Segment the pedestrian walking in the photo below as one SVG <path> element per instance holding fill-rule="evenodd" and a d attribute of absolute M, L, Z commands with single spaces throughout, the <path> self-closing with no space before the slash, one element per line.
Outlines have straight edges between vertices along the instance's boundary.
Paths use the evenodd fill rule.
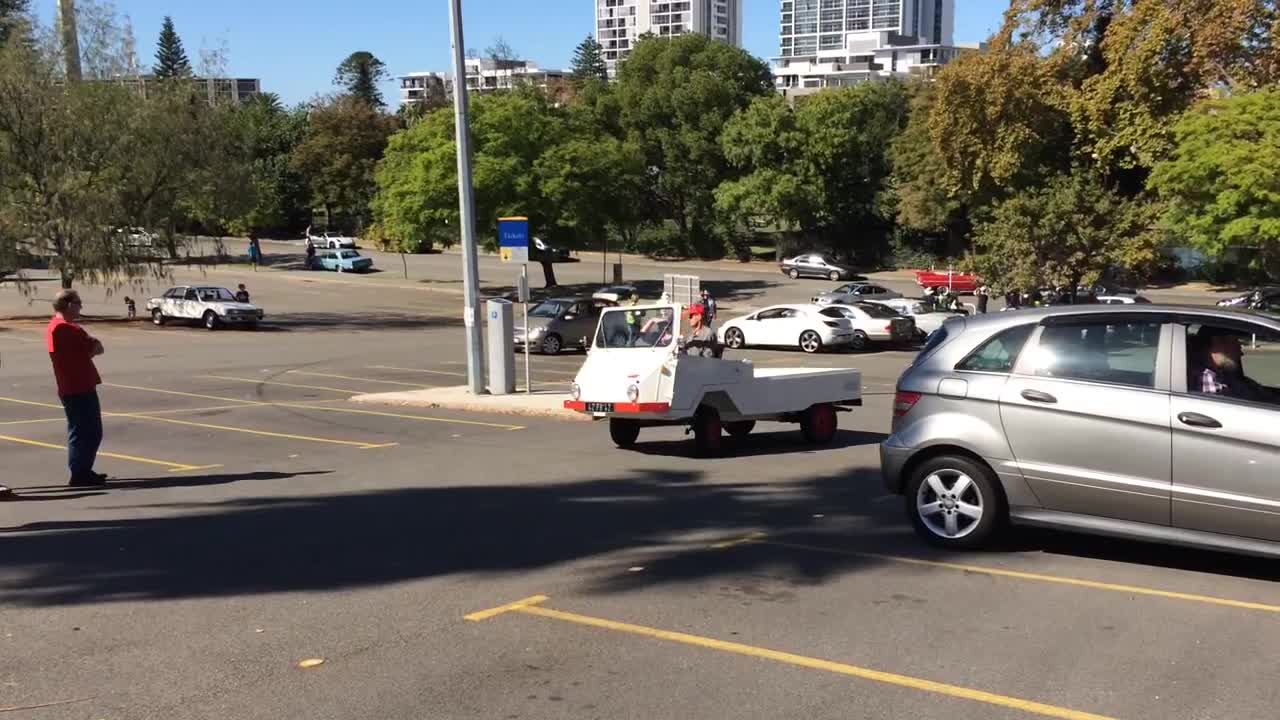
<path fill-rule="evenodd" d="M 261 260 L 261 248 L 256 234 L 251 232 L 249 235 L 248 248 L 248 252 L 250 260 L 256 272 Z"/>
<path fill-rule="evenodd" d="M 59 397 L 67 417 L 68 440 L 67 444 L 71 486 L 100 486 L 106 483 L 107 475 L 92 470 L 103 436 L 101 409 L 96 388 L 102 382 L 92 359 L 104 353 L 104 346 L 75 322 L 81 317 L 82 300 L 75 290 L 62 290 L 56 296 L 53 305 L 55 312 L 46 329 L 46 344 L 51 360 Z"/>
<path fill-rule="evenodd" d="M 718 309 L 717 303 L 706 288 L 701 289 L 701 295 L 704 314 L 703 315 L 703 322 L 707 328 L 711 328 L 714 322 Z"/>
<path fill-rule="evenodd" d="M 240 283 L 234 297 L 235 297 L 236 302 L 243 303 L 250 303 L 250 295 L 248 292 L 245 284 Z"/>
<path fill-rule="evenodd" d="M 306 244 L 306 269 L 309 270 L 313 269 L 316 252 L 315 247 L 310 238 L 308 238 Z"/>
<path fill-rule="evenodd" d="M 128 320 L 136 319 L 136 303 L 131 297 L 127 296 L 124 299 L 126 307 Z"/>
<path fill-rule="evenodd" d="M 990 288 L 984 284 L 977 291 L 977 312 L 980 314 L 986 314 L 988 311 L 988 305 L 991 292 Z"/>

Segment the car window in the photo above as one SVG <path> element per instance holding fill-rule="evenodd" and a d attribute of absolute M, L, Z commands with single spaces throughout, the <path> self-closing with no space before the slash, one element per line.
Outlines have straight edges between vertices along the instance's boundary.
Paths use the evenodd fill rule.
<path fill-rule="evenodd" d="M 872 318 L 885 319 L 890 319 L 898 317 L 899 313 L 893 309 L 886 306 L 867 302 L 869 303 L 858 303 L 854 306 Z"/>
<path fill-rule="evenodd" d="M 955 368 L 960 371 L 1007 373 L 1011 372 L 1023 347 L 1035 326 L 1033 323 L 1004 330 L 988 340 Z"/>
<path fill-rule="evenodd" d="M 886 293 L 884 289 L 880 287 L 871 285 L 867 285 L 862 287 L 861 294 L 881 294 Z"/>
<path fill-rule="evenodd" d="M 855 310 L 846 306 L 829 306 L 820 311 L 820 314 L 828 317 L 840 319 L 847 318 L 858 318 L 859 316 Z"/>
<path fill-rule="evenodd" d="M 550 318 L 554 318 L 559 317 L 566 304 L 555 301 L 543 301 L 534 307 L 529 313 L 531 317 Z"/>
<path fill-rule="evenodd" d="M 762 311 L 756 315 L 756 320 L 766 320 L 782 318 L 787 309 L 777 308 L 774 309 Z"/>
<path fill-rule="evenodd" d="M 1186 365 L 1188 372 L 1187 389 L 1190 394 L 1210 395 L 1223 399 L 1280 405 L 1280 333 L 1263 327 L 1254 328 L 1254 333 L 1235 328 L 1206 325 L 1187 325 Z"/>
<path fill-rule="evenodd" d="M 781 311 L 779 317 L 784 318 L 794 318 L 802 316 L 801 312 L 797 310 L 788 308 Z"/>
<path fill-rule="evenodd" d="M 1153 387 L 1160 331 L 1159 323 L 1129 322 L 1096 322 L 1045 327 L 1032 358 L 1031 371 L 1037 376 L 1111 383 L 1149 388 Z"/>
<path fill-rule="evenodd" d="M 164 297 L 167 298 L 174 299 L 181 298 L 183 294 L 183 290 L 179 288 L 173 288 L 165 292 Z"/>
<path fill-rule="evenodd" d="M 193 289 L 188 289 L 185 293 L 184 300 L 194 301 L 198 300 L 197 292 Z"/>

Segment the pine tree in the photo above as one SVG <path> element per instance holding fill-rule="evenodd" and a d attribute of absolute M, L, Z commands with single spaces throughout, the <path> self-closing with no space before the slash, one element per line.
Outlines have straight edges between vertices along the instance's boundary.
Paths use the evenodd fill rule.
<path fill-rule="evenodd" d="M 575 83 L 581 84 L 591 79 L 607 80 L 607 66 L 603 54 L 603 48 L 593 36 L 589 35 L 576 47 L 572 64 L 572 77 Z"/>
<path fill-rule="evenodd" d="M 156 78 L 168 78 L 187 77 L 191 75 L 191 66 L 184 49 L 181 40 L 176 31 L 171 16 L 165 16 L 157 44 L 156 63 L 153 73 Z"/>
<path fill-rule="evenodd" d="M 372 108 L 380 109 L 386 105 L 377 84 L 390 77 L 383 62 L 368 51 L 357 51 L 348 56 L 338 67 L 335 74 L 334 83 L 345 88 L 348 94 L 355 96 Z"/>

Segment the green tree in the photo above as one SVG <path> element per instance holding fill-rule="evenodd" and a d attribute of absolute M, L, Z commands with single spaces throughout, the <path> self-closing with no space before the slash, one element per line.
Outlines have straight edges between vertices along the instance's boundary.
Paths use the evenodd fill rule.
<path fill-rule="evenodd" d="M 1272 276 L 1280 271 L 1280 88 L 1273 88 L 1202 102 L 1180 120 L 1173 129 L 1174 145 L 1167 158 L 1155 166 L 1149 184 L 1167 203 L 1165 225 L 1170 233 L 1213 257 L 1221 257 L 1229 248 L 1246 248 L 1256 252 L 1254 269 Z"/>
<path fill-rule="evenodd" d="M 303 177 L 289 165 L 294 148 L 302 141 L 306 130 L 307 116 L 303 109 L 287 111 L 265 94 L 256 97 L 233 110 L 229 119 L 244 142 L 250 162 L 250 182 L 254 203 L 244 214 L 234 219 L 231 228 L 238 233 L 254 232 L 293 235 L 299 233 L 309 218 L 309 191 Z"/>
<path fill-rule="evenodd" d="M 14 33 L 25 33 L 30 20 L 29 15 L 29 0 L 0 0 L 0 46 L 4 45 Z"/>
<path fill-rule="evenodd" d="M 293 149 L 289 167 L 301 175 L 309 188 L 313 207 L 323 207 L 331 223 L 336 210 L 341 209 L 358 224 L 366 218 L 375 187 L 374 171 L 396 122 L 353 94 L 318 100 L 307 110 L 307 128 L 302 140 Z"/>
<path fill-rule="evenodd" d="M 619 69 L 617 87 L 620 130 L 644 155 L 653 205 L 672 220 L 699 255 L 718 256 L 726 250 L 715 209 L 714 190 L 731 175 L 718 135 L 734 113 L 748 106 L 754 98 L 774 92 L 769 67 L 745 51 L 696 33 L 672 38 L 642 37 Z"/>
<path fill-rule="evenodd" d="M 1041 186 L 1018 191 L 995 204 L 988 218 L 975 227 L 975 253 L 971 265 L 989 284 L 1003 289 L 1064 286 L 1073 287 L 1094 282 L 1111 269 L 1139 270 L 1150 266 L 1157 260 L 1161 237 L 1153 228 L 1151 205 L 1105 189 L 1090 171 L 1078 170 L 1052 177 Z"/>
<path fill-rule="evenodd" d="M 370 52 L 361 50 L 354 52 L 341 62 L 337 68 L 334 79 L 334 84 L 343 87 L 348 94 L 360 99 L 372 108 L 380 110 L 386 106 L 377 84 L 390 76 L 384 63 Z"/>
<path fill-rule="evenodd" d="M 969 229 L 966 207 L 942 179 L 947 171 L 931 133 L 930 121 L 934 103 L 933 84 L 916 86 L 909 121 L 891 148 L 893 198 L 895 205 L 897 224 L 902 232 L 947 238 L 946 254 L 953 255 L 961 250 Z"/>
<path fill-rule="evenodd" d="M 577 85 L 581 85 L 592 79 L 604 81 L 608 79 L 607 72 L 607 66 L 604 58 L 602 46 L 592 35 L 588 35 L 575 49 L 571 65 L 573 82 Z"/>
<path fill-rule="evenodd" d="M 173 21 L 170 16 L 165 16 L 157 43 L 156 64 L 153 69 L 153 75 L 158 78 L 170 78 L 189 77 L 192 73 L 191 66 L 181 40 L 176 31 Z"/>

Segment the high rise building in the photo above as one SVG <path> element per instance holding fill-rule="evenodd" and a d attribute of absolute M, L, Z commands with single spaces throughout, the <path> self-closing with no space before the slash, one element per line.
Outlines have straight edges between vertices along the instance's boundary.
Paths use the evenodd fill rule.
<path fill-rule="evenodd" d="M 877 78 L 929 73 L 964 52 L 982 47 L 976 44 L 954 45 L 954 0 L 781 0 L 780 56 L 774 59 L 774 72 L 778 89 L 789 96 L 806 94 L 825 87 L 846 85 Z"/>
<path fill-rule="evenodd" d="M 695 32 L 739 47 L 742 43 L 743 0 L 595 0 L 597 21 L 596 36 L 603 48 L 606 62 L 611 76 L 616 72 L 617 63 L 626 57 L 641 35 L 651 33 L 660 37 Z"/>

